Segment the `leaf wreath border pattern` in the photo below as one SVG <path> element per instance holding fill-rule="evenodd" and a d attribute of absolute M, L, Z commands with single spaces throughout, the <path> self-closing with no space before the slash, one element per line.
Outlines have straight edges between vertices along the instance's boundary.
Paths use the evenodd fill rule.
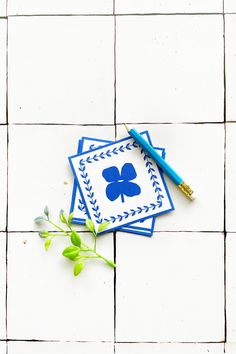
<path fill-rule="evenodd" d="M 157 198 L 156 203 L 151 203 L 148 205 L 144 205 L 135 209 L 131 209 L 115 216 L 111 216 L 108 218 L 101 219 L 101 213 L 97 204 L 97 200 L 94 194 L 90 179 L 88 177 L 88 173 L 86 172 L 86 168 L 85 164 L 87 163 L 91 164 L 91 163 L 99 161 L 99 159 L 104 159 L 113 155 L 117 155 L 133 148 L 139 148 L 139 145 L 134 140 L 132 143 L 128 143 L 119 147 L 115 147 L 106 151 L 101 152 L 100 154 L 96 153 L 92 156 L 89 156 L 85 159 L 82 158 L 79 162 L 79 171 L 85 185 L 85 189 L 87 193 L 87 196 L 92 207 L 93 214 L 98 224 L 102 223 L 103 221 L 107 221 L 113 223 L 117 220 L 120 221 L 134 215 L 143 213 L 147 213 L 150 209 L 153 210 L 162 206 L 162 200 L 164 197 L 161 190 L 159 182 L 157 181 L 158 177 L 156 176 L 152 161 L 151 161 L 149 156 L 145 153 L 143 149 L 140 150 L 142 155 L 145 162 L 145 166 L 147 167 L 151 182 L 154 189 L 155 193 L 157 193 Z M 84 207 L 80 201 L 80 210 Z"/>

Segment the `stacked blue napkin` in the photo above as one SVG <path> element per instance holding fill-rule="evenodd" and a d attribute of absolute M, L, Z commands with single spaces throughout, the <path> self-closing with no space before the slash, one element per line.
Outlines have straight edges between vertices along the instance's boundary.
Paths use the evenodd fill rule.
<path fill-rule="evenodd" d="M 73 223 L 80 224 L 85 224 L 86 217 L 92 219 L 97 226 L 104 221 L 108 221 L 111 223 L 105 232 L 116 230 L 148 236 L 152 236 L 155 224 L 156 216 L 174 209 L 172 201 L 165 182 L 163 174 L 158 167 L 142 149 L 137 144 L 130 136 L 115 142 L 106 140 L 88 137 L 82 137 L 78 143 L 78 150 L 76 155 L 68 157 L 75 177 L 74 181 L 71 204 L 70 213 L 73 213 Z M 160 147 L 154 147 L 162 157 L 165 158 L 165 149 Z M 148 131 L 140 133 L 146 138 L 151 145 L 152 143 Z"/>

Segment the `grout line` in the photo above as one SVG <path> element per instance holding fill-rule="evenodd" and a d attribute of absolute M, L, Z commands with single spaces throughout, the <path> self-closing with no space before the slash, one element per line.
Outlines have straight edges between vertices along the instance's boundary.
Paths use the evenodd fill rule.
<path fill-rule="evenodd" d="M 84 340 L 79 341 L 73 340 L 57 340 L 29 339 L 16 339 L 10 338 L 12 339 L 3 340 L 5 339 L 0 339 L 0 342 L 25 342 L 46 343 L 112 343 L 112 341 L 88 341 Z M 216 341 L 210 342 L 212 341 L 205 342 L 207 341 L 199 342 L 193 342 L 189 341 L 187 342 L 179 341 L 181 342 L 175 341 L 169 341 L 165 342 L 159 341 L 139 341 L 141 342 L 133 341 L 117 341 L 116 344 L 216 344 L 225 343 L 222 341 Z"/>
<path fill-rule="evenodd" d="M 5 313 L 6 339 L 8 338 L 8 221 L 9 199 L 8 195 L 9 191 L 9 127 L 8 106 L 8 20 L 7 18 L 6 39 L 6 112 L 7 134 L 7 195 L 6 216 L 6 284 L 5 305 Z M 6 354 L 8 354 L 8 344 L 6 341 Z M 8 1 L 6 0 L 6 13 L 8 9 Z"/>
<path fill-rule="evenodd" d="M 114 10 L 114 0 L 113 1 L 113 11 L 110 13 L 92 13 L 88 14 L 88 13 L 66 14 L 34 14 L 18 14 L 8 15 L 7 18 L 12 18 L 33 17 L 87 17 L 91 16 L 95 17 L 99 17 L 126 16 L 131 16 L 129 17 L 136 16 L 207 16 L 222 15 L 222 12 L 201 13 L 201 12 L 190 13 L 186 12 L 164 13 L 155 12 L 145 13 L 115 13 Z M 229 14 L 235 14 L 233 13 L 226 13 Z"/>
<path fill-rule="evenodd" d="M 195 122 L 197 121 L 191 122 L 134 122 L 124 121 L 126 122 L 117 123 L 117 125 L 123 125 L 124 123 L 136 125 L 173 125 L 171 124 L 175 125 L 180 124 L 178 125 L 185 124 L 190 124 L 188 125 L 195 124 L 199 125 L 210 124 L 222 124 L 225 122 L 223 121 L 213 121 L 206 122 L 208 121 L 200 122 Z"/>
<path fill-rule="evenodd" d="M 190 13 L 186 12 L 164 13 L 160 13 L 156 12 L 151 13 L 152 12 L 148 13 L 116 13 L 115 16 L 187 16 L 202 16 L 209 15 L 222 15 L 222 12 L 200 13 L 202 12 L 200 12 Z"/>
<path fill-rule="evenodd" d="M 107 123 L 109 124 L 103 123 L 105 124 L 99 123 L 90 124 L 88 123 L 81 124 L 75 123 L 55 123 L 51 122 L 53 123 L 11 123 L 11 125 L 20 126 L 92 126 L 90 127 L 95 126 L 114 126 L 114 123 Z"/>
<path fill-rule="evenodd" d="M 135 125 L 192 125 L 217 124 L 224 124 L 224 121 L 204 122 L 127 122 L 129 121 L 118 123 L 113 121 L 113 123 L 103 123 L 105 124 L 100 123 L 92 124 L 94 123 L 87 124 L 89 123 L 80 123 L 82 124 L 74 123 L 11 123 L 8 125 L 15 126 L 86 126 L 90 127 L 97 126 L 109 126 L 107 127 L 114 126 L 115 123 L 116 125 L 117 126 L 123 126 L 124 124 L 125 123 Z M 225 123 L 236 123 L 236 121 L 229 121 Z M 7 125 L 6 123 L 2 123 L 1 125 Z"/>
<path fill-rule="evenodd" d="M 115 354 L 116 350 L 115 344 L 116 342 L 116 268 L 114 268 L 114 295 L 113 293 L 114 299 L 114 354 Z M 114 261 L 116 264 L 116 232 L 114 232 L 113 234 L 113 238 L 114 254 Z"/>
<path fill-rule="evenodd" d="M 116 77 L 117 73 L 116 66 L 116 16 L 114 16 L 114 54 L 113 52 L 114 58 L 114 116 L 115 136 L 115 140 L 117 140 L 117 131 L 116 102 Z M 114 324 L 113 322 L 114 330 L 114 335 L 113 342 L 114 340 L 113 350 L 114 354 L 116 353 L 116 347 L 115 343 L 116 341 L 116 310 L 116 268 L 114 268 L 114 291 L 113 295 L 114 307 Z M 116 262 L 116 230 L 113 234 L 113 245 L 114 259 L 115 264 Z M 115 13 L 115 0 L 113 0 L 113 13 Z"/>
<path fill-rule="evenodd" d="M 114 116 L 115 134 L 115 141 L 117 137 L 117 124 L 116 107 L 117 103 L 116 90 L 116 78 L 117 74 L 116 65 L 116 32 L 116 17 L 114 17 L 114 54 L 113 52 L 114 58 Z"/>
<path fill-rule="evenodd" d="M 13 342 L 28 342 L 45 343 L 114 343 L 111 341 L 105 341 L 107 340 L 101 341 L 96 341 L 78 340 L 59 340 L 39 339 L 20 339 L 11 338 L 2 341 Z"/>
<path fill-rule="evenodd" d="M 0 339 L 0 342 L 26 342 L 47 343 L 112 343 L 114 342 L 106 340 L 102 341 L 97 341 L 77 340 L 62 340 L 36 339 L 20 339 L 10 338 L 6 340 L 4 339 Z M 217 344 L 224 343 L 224 341 L 199 341 L 195 342 L 189 341 L 184 342 L 184 341 L 132 341 L 117 341 L 116 344 L 168 344 Z"/>
<path fill-rule="evenodd" d="M 8 18 L 16 18 L 41 17 L 112 17 L 114 16 L 113 12 L 109 13 L 97 13 L 99 14 L 94 13 L 88 14 L 90 13 L 81 13 L 69 14 L 71 13 L 65 14 L 45 14 L 41 13 L 37 14 L 18 14 L 8 15 Z"/>
<path fill-rule="evenodd" d="M 224 231 L 222 230 L 180 230 L 164 230 L 158 231 L 160 230 L 154 230 L 154 234 L 159 233 L 157 234 L 166 233 L 209 233 L 207 234 L 212 233 L 224 234 Z M 15 233 L 23 234 L 28 233 L 38 233 L 41 231 L 39 230 L 8 230 L 8 234 Z M 76 230 L 79 232 L 84 234 L 85 233 L 90 233 L 90 231 L 82 230 Z M 226 232 L 229 233 L 236 233 L 236 231 L 229 231 L 231 232 Z M 114 232 L 118 232 L 122 233 L 122 231 L 116 230 L 118 231 L 113 231 Z M 58 233 L 61 231 L 54 231 L 53 229 L 53 232 Z M 4 231 L 0 231 L 0 232 L 4 233 L 6 231 L 2 230 Z M 112 230 L 111 232 L 107 232 L 109 233 L 112 233 Z M 151 236 L 147 236 L 145 237 L 149 237 Z M 72 224 L 75 225 L 77 224 Z M 84 225 L 79 225 L 82 226 Z"/>
<path fill-rule="evenodd" d="M 223 8 L 223 60 L 224 90 L 224 112 L 223 110 L 224 118 L 224 354 L 226 349 L 226 348 L 225 344 L 227 340 L 227 310 L 226 312 L 227 306 L 227 300 L 226 295 L 227 297 L 226 282 L 226 66 L 225 35 L 225 23 L 224 4 L 224 0 L 222 0 Z"/>
<path fill-rule="evenodd" d="M 224 343 L 224 341 L 196 341 L 198 342 L 188 341 L 184 342 L 184 341 L 149 341 L 139 341 L 141 342 L 135 341 L 117 341 L 116 344 L 217 344 Z"/>

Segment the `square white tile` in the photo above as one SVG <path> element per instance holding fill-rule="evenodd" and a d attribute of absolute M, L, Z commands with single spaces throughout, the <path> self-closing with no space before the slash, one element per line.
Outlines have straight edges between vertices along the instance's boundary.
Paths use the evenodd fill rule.
<path fill-rule="evenodd" d="M 236 260 L 235 256 L 236 248 L 236 233 L 227 233 L 226 244 L 226 301 L 227 335 L 227 342 L 236 342 L 236 306 L 235 302 L 236 294 Z"/>
<path fill-rule="evenodd" d="M 6 351 L 6 342 L 1 341 L 0 344 L 0 353 L 3 354 L 7 354 Z"/>
<path fill-rule="evenodd" d="M 88 343 L 62 342 L 24 342 L 10 341 L 8 344 L 8 354 L 40 354 L 44 353 L 45 354 L 79 354 L 77 353 L 84 354 L 113 354 L 113 343 L 94 343 L 86 342 Z"/>
<path fill-rule="evenodd" d="M 117 341 L 158 342 L 215 342 L 224 340 L 224 239 L 222 234 L 218 233 L 156 233 L 152 238 L 136 237 L 118 233 L 116 254 L 117 270 L 116 274 L 117 278 L 116 289 L 117 293 L 116 318 L 116 331 Z"/>
<path fill-rule="evenodd" d="M 0 231 L 5 231 L 6 225 L 6 216 L 7 196 L 7 127 L 5 126 L 1 126 L 0 124 L 0 202 Z"/>
<path fill-rule="evenodd" d="M 5 303 L 6 297 L 6 237 L 5 233 L 0 233 L 0 315 L 0 339 L 6 339 L 6 301 Z M 0 353 L 2 353 L 1 351 L 0 349 Z"/>
<path fill-rule="evenodd" d="M 117 18 L 117 51 L 117 122 L 202 122 L 223 121 L 223 20 L 221 15 L 203 16 L 187 16 L 183 15 L 169 16 L 123 16 Z"/>
<path fill-rule="evenodd" d="M 236 352 L 236 344 L 235 342 L 231 343 L 226 342 L 225 345 L 225 353 L 228 354 L 235 354 Z"/>
<path fill-rule="evenodd" d="M 0 19 L 0 79 L 1 77 L 0 84 L 0 124 L 2 124 L 6 123 L 6 23 L 7 23 L 5 19 Z M 0 2 L 0 17 L 1 15 L 1 8 L 3 3 Z"/>
<path fill-rule="evenodd" d="M 102 262 L 88 262 L 82 273 L 77 278 L 72 274 L 73 263 L 62 256 L 61 252 L 69 242 L 65 237 L 55 240 L 48 252 L 44 251 L 43 242 L 36 233 L 9 233 L 8 254 L 8 334 L 11 339 L 30 339 L 82 341 L 113 341 L 113 324 L 114 320 L 113 311 L 113 269 Z M 100 237 L 97 243 L 97 250 L 108 258 L 113 259 L 113 239 L 112 234 Z M 83 239 L 89 242 L 91 236 L 87 233 L 80 233 Z"/>
<path fill-rule="evenodd" d="M 224 0 L 224 11 L 227 12 L 236 12 L 236 4 L 235 0 Z"/>
<path fill-rule="evenodd" d="M 236 141 L 236 123 L 227 123 L 226 128 L 226 227 L 227 231 L 236 231 L 236 221 L 235 217 L 236 199 L 235 181 L 236 175 L 235 157 Z"/>
<path fill-rule="evenodd" d="M 176 1 L 166 0 L 120 0 L 116 0 L 115 5 L 116 13 L 199 13 L 199 12 L 203 13 L 222 12 L 223 8 L 222 0 L 180 0 Z"/>
<path fill-rule="evenodd" d="M 1 17 L 5 17 L 6 15 L 6 0 L 0 0 L 0 15 Z"/>
<path fill-rule="evenodd" d="M 9 19 L 9 122 L 14 123 L 38 123 L 113 124 L 114 118 L 114 57 L 113 53 L 114 29 L 114 18 L 107 16 L 72 16 L 36 17 L 14 17 Z"/>
<path fill-rule="evenodd" d="M 155 230 L 160 231 L 223 231 L 224 213 L 224 126 L 221 124 L 178 124 L 134 125 L 129 126 L 134 127 L 140 132 L 146 130 L 150 132 L 151 138 L 154 146 L 166 147 L 166 160 L 182 177 L 194 190 L 196 198 L 193 202 L 187 199 L 173 183 L 165 176 L 175 208 L 173 212 L 161 216 L 156 219 Z M 127 133 L 124 127 L 120 126 L 118 129 L 118 138 L 123 137 Z"/>
<path fill-rule="evenodd" d="M 113 0 L 79 0 L 81 1 L 73 0 L 42 0 L 44 1 L 36 0 L 23 0 L 20 2 L 16 0 L 8 0 L 8 15 L 20 15 L 24 14 L 29 15 L 46 14 L 109 14 L 113 13 Z"/>
<path fill-rule="evenodd" d="M 9 135 L 9 194 L 8 192 L 9 201 L 8 222 L 9 230 L 16 231 L 25 231 L 38 230 L 38 226 L 34 224 L 34 218 L 41 214 L 45 205 L 49 207 L 53 215 L 57 220 L 60 209 L 69 212 L 72 192 L 73 180 L 73 176 L 67 157 L 77 153 L 78 139 L 84 136 L 94 136 L 110 140 L 114 140 L 114 127 L 102 127 L 99 129 L 95 126 L 34 126 L 30 125 L 26 126 L 10 126 Z"/>
<path fill-rule="evenodd" d="M 144 354 L 142 353 L 148 354 L 159 353 L 164 354 L 166 353 L 171 354 L 175 354 L 179 353 L 184 354 L 184 353 L 188 354 L 197 353 L 195 354 L 204 353 L 224 353 L 224 347 L 223 343 L 218 344 L 212 343 L 205 344 L 195 343 L 117 343 L 116 346 L 116 354 Z"/>
<path fill-rule="evenodd" d="M 235 121 L 236 119 L 236 70 L 235 66 L 236 48 L 236 14 L 234 15 L 225 15 L 225 40 L 226 62 L 226 119 L 229 121 Z"/>

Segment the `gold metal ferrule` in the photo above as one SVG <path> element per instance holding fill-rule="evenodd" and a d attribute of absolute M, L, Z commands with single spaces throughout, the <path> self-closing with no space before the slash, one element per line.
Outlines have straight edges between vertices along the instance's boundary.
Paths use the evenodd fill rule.
<path fill-rule="evenodd" d="M 192 200 L 194 199 L 193 195 L 193 191 L 190 187 L 189 185 L 188 185 L 184 182 L 183 182 L 179 184 L 178 187 L 186 196 Z"/>

